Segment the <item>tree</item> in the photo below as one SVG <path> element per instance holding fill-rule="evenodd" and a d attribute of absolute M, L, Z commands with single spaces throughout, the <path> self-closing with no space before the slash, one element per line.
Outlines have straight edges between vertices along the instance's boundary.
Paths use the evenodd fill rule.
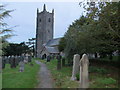
<path fill-rule="evenodd" d="M 120 3 L 119 2 L 115 3 L 106 3 L 102 2 L 98 3 L 96 3 L 92 2 L 84 4 L 84 7 L 86 11 L 86 15 L 85 16 L 81 16 L 80 19 L 77 20 L 72 23 L 72 25 L 70 25 L 67 32 L 65 33 L 64 38 L 66 40 L 62 40 L 62 38 L 59 46 L 62 46 L 62 43 L 65 43 L 64 51 L 65 51 L 66 58 L 70 58 L 67 60 L 72 60 L 72 56 L 76 53 L 80 54 L 87 53 L 98 53 L 102 55 L 100 56 L 104 56 L 107 54 L 111 56 L 112 56 L 112 52 L 116 50 L 119 50 L 120 42 L 119 44 L 120 37 L 119 39 L 120 32 L 118 22 L 119 19 L 115 17 L 120 17 L 118 8 L 120 5 Z"/>
<path fill-rule="evenodd" d="M 60 45 L 59 43 L 58 48 L 60 52 L 64 51 L 65 46 L 66 48 L 66 43 L 64 42 L 66 42 L 64 37 L 62 37 L 60 41 Z"/>
<path fill-rule="evenodd" d="M 10 43 L 9 46 L 8 46 L 2 50 L 4 51 L 6 56 L 17 55 L 22 55 L 24 53 L 29 53 L 29 49 L 30 50 L 28 46 L 24 44 L 26 43 L 22 42 L 20 44 Z"/>
<path fill-rule="evenodd" d="M 4 9 L 5 6 L 4 5 L 0 5 L 0 55 L 4 54 L 4 52 L 2 52 L 2 48 L 3 50 L 7 45 L 8 47 L 8 44 L 7 39 L 11 37 L 13 35 L 9 32 L 13 31 L 8 28 L 7 27 L 6 29 L 7 25 L 4 21 L 4 18 L 10 17 L 10 14 L 8 14 L 14 10 L 8 10 Z"/>

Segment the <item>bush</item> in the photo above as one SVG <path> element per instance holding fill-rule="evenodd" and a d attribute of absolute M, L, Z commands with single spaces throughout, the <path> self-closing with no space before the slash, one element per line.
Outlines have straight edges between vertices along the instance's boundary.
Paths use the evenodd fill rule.
<path fill-rule="evenodd" d="M 90 68 L 89 66 L 89 72 L 94 72 L 104 74 L 108 73 L 107 72 L 107 70 L 103 68 L 100 68 L 91 66 Z"/>
<path fill-rule="evenodd" d="M 76 75 L 76 79 L 79 81 L 80 74 L 78 72 Z"/>

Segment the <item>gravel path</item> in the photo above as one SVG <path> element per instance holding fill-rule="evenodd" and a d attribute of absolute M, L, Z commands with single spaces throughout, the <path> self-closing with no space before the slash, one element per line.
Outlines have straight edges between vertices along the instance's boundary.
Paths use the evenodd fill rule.
<path fill-rule="evenodd" d="M 54 84 L 53 86 L 53 81 L 51 77 L 50 71 L 47 69 L 46 64 L 42 63 L 41 62 L 36 60 L 36 63 L 40 65 L 40 69 L 38 75 L 39 73 L 38 80 L 39 78 L 39 83 L 37 87 L 35 88 L 53 88 Z"/>

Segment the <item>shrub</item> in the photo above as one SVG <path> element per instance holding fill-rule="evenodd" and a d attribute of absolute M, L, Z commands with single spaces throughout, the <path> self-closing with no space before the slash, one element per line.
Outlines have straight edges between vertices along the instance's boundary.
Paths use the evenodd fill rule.
<path fill-rule="evenodd" d="M 107 72 L 107 70 L 103 68 L 100 68 L 92 66 L 90 67 L 89 68 L 89 72 L 94 72 L 104 74 L 108 73 Z"/>
<path fill-rule="evenodd" d="M 76 75 L 76 79 L 79 81 L 80 74 L 78 72 Z"/>

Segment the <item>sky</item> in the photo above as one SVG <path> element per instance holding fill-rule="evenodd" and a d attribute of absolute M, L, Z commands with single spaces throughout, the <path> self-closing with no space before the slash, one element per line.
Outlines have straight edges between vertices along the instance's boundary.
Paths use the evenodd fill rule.
<path fill-rule="evenodd" d="M 2 4 L 6 4 L 8 6 L 4 7 L 8 10 L 14 10 L 14 11 L 10 13 L 11 17 L 5 19 L 5 21 L 9 26 L 7 27 L 13 27 L 13 31 L 12 33 L 16 35 L 12 37 L 7 41 L 14 43 L 19 43 L 25 41 L 25 42 L 29 40 L 27 39 L 34 38 L 35 38 L 36 34 L 36 23 L 37 11 L 37 7 L 41 12 L 43 9 L 43 5 L 46 4 L 46 8 L 48 12 L 52 12 L 52 9 L 54 9 L 54 38 L 56 38 L 63 37 L 65 33 L 68 29 L 69 25 L 73 23 L 71 22 L 74 22 L 74 20 L 79 19 L 81 15 L 82 15 L 84 10 L 83 8 L 79 6 L 79 2 L 2 2 Z M 13 26 L 18 26 L 16 27 Z"/>

